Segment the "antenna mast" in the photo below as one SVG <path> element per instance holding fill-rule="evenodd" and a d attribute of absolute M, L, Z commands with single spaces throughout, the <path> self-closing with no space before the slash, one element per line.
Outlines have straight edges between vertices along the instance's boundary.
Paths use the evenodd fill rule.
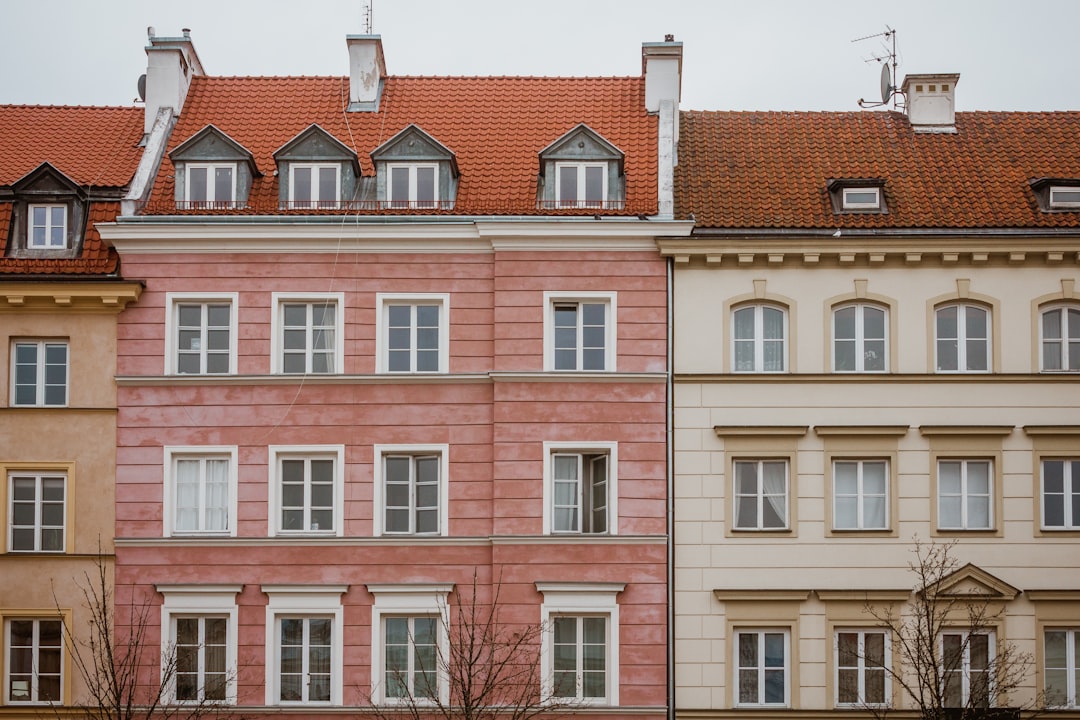
<path fill-rule="evenodd" d="M 858 105 L 863 108 L 870 108 L 888 105 L 891 98 L 894 111 L 899 107 L 898 96 L 902 95 L 899 88 L 893 84 L 897 76 L 898 61 L 897 56 L 897 32 L 887 25 L 884 32 L 858 38 L 850 42 L 857 42 L 879 37 L 883 38 L 883 52 L 866 59 L 865 62 L 877 62 L 882 64 L 881 81 L 881 102 L 869 102 L 859 98 Z"/>
<path fill-rule="evenodd" d="M 363 21 L 365 29 L 365 34 L 369 35 L 373 34 L 373 4 L 374 0 L 363 0 Z"/>

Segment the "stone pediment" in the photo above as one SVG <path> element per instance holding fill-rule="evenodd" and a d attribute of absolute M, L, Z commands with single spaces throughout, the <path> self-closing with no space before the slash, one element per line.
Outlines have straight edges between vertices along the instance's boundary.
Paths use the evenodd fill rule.
<path fill-rule="evenodd" d="M 1014 599 L 1022 591 L 973 564 L 969 563 L 944 577 L 929 589 L 941 597 L 956 598 L 970 598 L 984 600 L 1001 600 L 1005 601 Z"/>
<path fill-rule="evenodd" d="M 411 124 L 371 152 L 372 160 L 379 162 L 449 162 L 454 176 L 458 175 L 456 155 L 453 151 L 415 124 Z"/>
<path fill-rule="evenodd" d="M 244 162 L 248 164 L 253 175 L 259 175 L 251 152 L 211 123 L 181 143 L 168 154 L 174 162 L 213 162 L 217 161 L 236 162 Z"/>
<path fill-rule="evenodd" d="M 587 160 L 596 161 L 614 161 L 620 164 L 620 172 L 624 155 L 622 151 L 598 133 L 582 122 L 540 151 L 540 158 L 545 161 L 583 161 Z"/>
<path fill-rule="evenodd" d="M 348 161 L 353 164 L 355 173 L 359 174 L 359 167 L 356 153 L 350 148 L 317 124 L 312 124 L 298 134 L 272 154 L 277 162 L 321 162 Z"/>

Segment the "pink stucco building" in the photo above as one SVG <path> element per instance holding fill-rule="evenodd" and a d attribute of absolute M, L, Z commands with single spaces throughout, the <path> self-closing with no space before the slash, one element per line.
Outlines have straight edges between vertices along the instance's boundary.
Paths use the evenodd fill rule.
<path fill-rule="evenodd" d="M 120 253 L 124 277 L 145 283 L 140 301 L 120 314 L 117 345 L 116 594 L 155 607 L 150 637 L 182 660 L 170 696 L 179 701 L 222 700 L 247 717 L 301 715 L 397 703 L 402 693 L 446 695 L 445 677 L 432 678 L 430 658 L 448 642 L 446 621 L 455 588 L 469 595 L 475 577 L 483 599 L 497 587 L 504 621 L 546 625 L 537 671 L 546 695 L 574 699 L 577 713 L 660 719 L 666 712 L 668 619 L 667 268 L 654 239 L 689 231 L 671 219 L 671 178 L 682 46 L 670 41 L 645 45 L 640 78 L 465 78 L 388 76 L 377 36 L 349 36 L 349 76 L 314 78 L 208 77 L 187 36 L 150 39 L 144 171 L 118 221 L 98 228 Z"/>

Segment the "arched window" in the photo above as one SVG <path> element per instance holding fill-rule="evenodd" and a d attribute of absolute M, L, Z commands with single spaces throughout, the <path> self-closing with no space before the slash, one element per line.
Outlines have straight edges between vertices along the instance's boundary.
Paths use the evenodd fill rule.
<path fill-rule="evenodd" d="M 935 311 L 935 337 L 936 371 L 941 372 L 989 372 L 991 356 L 990 311 L 984 306 L 966 303 L 954 303 L 937 307 Z"/>
<path fill-rule="evenodd" d="M 781 306 L 762 304 L 740 306 L 732 313 L 733 368 L 735 372 L 785 372 L 787 368 L 787 310 Z"/>
<path fill-rule="evenodd" d="M 837 306 L 833 312 L 833 371 L 838 372 L 887 372 L 888 340 L 888 317 L 886 308 L 877 305 L 860 303 Z"/>
<path fill-rule="evenodd" d="M 1080 372 L 1080 306 L 1072 305 L 1059 305 L 1043 309 L 1040 315 L 1041 370 L 1049 372 Z"/>

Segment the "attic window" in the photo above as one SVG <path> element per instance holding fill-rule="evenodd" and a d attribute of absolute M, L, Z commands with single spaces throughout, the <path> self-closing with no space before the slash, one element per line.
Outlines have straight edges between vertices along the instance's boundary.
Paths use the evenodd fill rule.
<path fill-rule="evenodd" d="M 63 204 L 30 204 L 28 210 L 29 219 L 28 228 L 27 247 L 31 249 L 42 249 L 51 250 L 67 248 L 67 225 L 68 207 Z"/>
<path fill-rule="evenodd" d="M 601 208 L 607 198 L 607 185 L 608 163 L 556 163 L 556 175 L 558 206 L 563 208 L 586 207 Z"/>
<path fill-rule="evenodd" d="M 538 184 L 537 207 L 544 209 L 623 209 L 625 200 L 624 153 L 618 148 L 586 125 L 580 123 L 539 152 L 540 180 Z"/>
<path fill-rule="evenodd" d="M 186 201 L 189 208 L 229 208 L 234 206 L 236 198 L 235 164 L 215 164 L 187 163 Z"/>
<path fill-rule="evenodd" d="M 1049 203 L 1051 208 L 1056 209 L 1080 209 L 1080 186 L 1051 186 L 1049 192 Z"/>
<path fill-rule="evenodd" d="M 438 166 L 433 163 L 390 163 L 388 167 L 390 174 L 390 181 L 388 185 L 388 196 L 389 206 L 393 208 L 433 208 L 439 199 L 438 184 Z"/>
<path fill-rule="evenodd" d="M 843 210 L 880 210 L 880 188 L 874 187 L 853 187 L 851 188 L 843 188 L 842 203 Z"/>

